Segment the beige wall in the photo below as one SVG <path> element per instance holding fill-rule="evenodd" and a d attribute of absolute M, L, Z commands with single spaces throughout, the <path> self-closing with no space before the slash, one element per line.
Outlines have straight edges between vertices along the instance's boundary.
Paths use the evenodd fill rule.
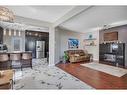
<path fill-rule="evenodd" d="M 93 31 L 84 33 L 80 33 L 67 30 L 61 29 L 57 28 L 59 29 L 56 29 L 55 34 L 55 63 L 58 63 L 60 59 L 64 54 L 64 51 L 67 50 L 68 50 L 68 39 L 71 38 L 75 38 L 79 40 L 79 48 L 77 49 L 81 49 L 85 50 L 85 48 L 88 52 L 89 53 L 93 54 L 93 59 L 98 61 L 99 59 L 99 31 Z M 88 38 L 89 34 L 92 34 L 94 38 L 97 38 L 96 42 L 96 46 L 85 46 L 84 42 L 83 41 L 83 40 Z"/>
<path fill-rule="evenodd" d="M 61 41 L 60 39 L 61 47 L 61 51 L 60 49 L 61 55 L 62 57 L 64 55 L 64 51 L 67 50 L 68 50 L 68 39 L 70 38 L 74 38 L 79 40 L 79 48 L 77 49 L 83 49 L 82 46 L 82 42 L 81 38 L 82 34 L 81 33 L 71 32 L 73 31 L 68 31 L 62 30 L 64 31 L 61 31 L 60 35 Z"/>
<path fill-rule="evenodd" d="M 7 45 L 8 49 L 8 52 L 12 52 L 13 50 L 13 46 L 12 41 L 14 37 L 22 38 L 21 39 L 21 43 L 22 41 L 21 46 L 21 51 L 25 51 L 25 31 L 18 30 L 10 29 L 4 29 L 5 32 L 6 30 L 6 35 L 3 36 L 3 43 Z M 14 30 L 16 33 L 15 37 L 14 35 Z M 21 36 L 19 36 L 19 31 L 21 34 Z M 11 32 L 11 35 L 9 35 L 9 32 Z"/>
<path fill-rule="evenodd" d="M 81 33 L 71 31 L 63 29 L 57 28 L 55 32 L 55 63 L 58 63 L 60 59 L 64 54 L 64 51 L 68 50 L 68 39 L 71 38 L 75 38 L 79 40 L 79 48 L 77 49 L 83 49 L 82 44 L 82 38 L 81 38 L 83 34 Z"/>
<path fill-rule="evenodd" d="M 93 38 L 96 38 L 96 42 L 95 40 L 96 43 L 96 46 L 85 46 L 85 43 L 83 43 L 83 45 L 84 49 L 88 51 L 88 53 L 93 54 L 93 60 L 98 61 L 99 61 L 99 31 L 90 31 L 92 32 L 87 32 L 83 34 L 82 38 L 82 42 L 84 39 L 88 39 L 90 34 L 92 34 Z"/>

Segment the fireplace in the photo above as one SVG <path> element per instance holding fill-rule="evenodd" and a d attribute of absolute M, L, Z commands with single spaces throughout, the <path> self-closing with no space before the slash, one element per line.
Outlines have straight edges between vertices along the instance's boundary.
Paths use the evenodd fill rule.
<path fill-rule="evenodd" d="M 99 61 L 104 63 L 107 64 L 105 63 L 110 64 L 117 66 L 121 66 L 124 67 L 125 65 L 125 43 L 116 43 L 112 42 L 114 43 L 103 43 L 99 45 L 99 49 L 100 47 L 99 52 Z"/>
<path fill-rule="evenodd" d="M 114 63 L 116 62 L 116 55 L 110 54 L 104 54 L 104 61 L 108 61 Z"/>

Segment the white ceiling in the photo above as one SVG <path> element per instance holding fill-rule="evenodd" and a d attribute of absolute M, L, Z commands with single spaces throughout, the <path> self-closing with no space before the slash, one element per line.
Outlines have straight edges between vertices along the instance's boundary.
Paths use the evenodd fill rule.
<path fill-rule="evenodd" d="M 103 27 L 101 26 L 108 25 L 119 24 L 126 21 L 127 19 L 127 6 L 95 6 L 91 8 L 72 18 L 65 22 L 60 25 L 60 27 L 71 30 L 79 32 L 87 32 L 87 30 L 98 29 L 98 27 Z"/>
<path fill-rule="evenodd" d="M 124 22 L 125 23 L 127 24 L 127 6 L 94 6 L 90 8 L 89 8 L 86 10 L 85 10 L 79 14 L 70 18 L 70 19 L 66 21 L 62 21 L 65 22 L 59 25 L 59 26 L 66 29 L 78 32 L 82 32 L 82 33 L 91 31 L 96 29 L 101 28 L 105 25 L 110 25 L 114 26 L 115 24 L 119 25 Z M 34 19 L 42 21 L 50 22 L 51 23 L 55 23 L 57 20 L 66 15 L 73 10 L 77 6 L 5 6 L 10 9 L 14 12 L 15 15 L 28 18 Z"/>
<path fill-rule="evenodd" d="M 35 19 L 48 22 L 52 23 L 54 22 L 63 16 L 72 9 L 75 7 L 73 6 L 5 6 L 8 8 L 13 11 L 15 15 L 23 17 Z"/>

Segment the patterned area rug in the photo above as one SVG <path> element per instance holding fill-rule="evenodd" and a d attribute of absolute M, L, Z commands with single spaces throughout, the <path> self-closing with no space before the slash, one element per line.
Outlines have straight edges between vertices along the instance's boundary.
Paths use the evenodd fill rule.
<path fill-rule="evenodd" d="M 24 68 L 22 72 L 21 70 L 16 70 L 14 79 L 15 79 L 14 89 L 95 89 L 81 81 L 75 77 L 67 73 L 55 66 L 48 66 L 48 65 L 45 60 L 45 59 L 38 60 L 34 59 L 33 62 L 33 69 L 29 68 Z"/>
<path fill-rule="evenodd" d="M 108 65 L 96 63 L 97 62 L 93 62 L 89 63 L 81 64 L 83 66 L 96 70 L 109 74 L 114 76 L 121 77 L 126 74 L 127 74 L 127 69 L 120 68 L 118 67 Z"/>

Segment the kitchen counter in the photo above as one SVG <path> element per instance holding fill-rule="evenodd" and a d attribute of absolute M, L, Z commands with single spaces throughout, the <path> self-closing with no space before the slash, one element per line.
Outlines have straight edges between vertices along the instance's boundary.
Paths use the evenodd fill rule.
<path fill-rule="evenodd" d="M 23 52 L 17 51 L 19 52 L 6 52 L 0 53 L 0 61 L 1 65 L 0 63 L 0 69 L 4 69 L 13 68 L 13 66 L 11 62 L 13 61 L 17 61 L 21 62 L 20 66 L 21 70 L 23 66 L 27 65 L 32 68 L 32 52 L 28 51 Z M 10 65 L 11 63 L 11 67 Z"/>
<path fill-rule="evenodd" d="M 0 54 L 9 54 L 22 53 L 33 53 L 30 51 L 22 51 L 24 52 L 20 51 L 15 51 L 11 52 L 0 52 Z"/>

